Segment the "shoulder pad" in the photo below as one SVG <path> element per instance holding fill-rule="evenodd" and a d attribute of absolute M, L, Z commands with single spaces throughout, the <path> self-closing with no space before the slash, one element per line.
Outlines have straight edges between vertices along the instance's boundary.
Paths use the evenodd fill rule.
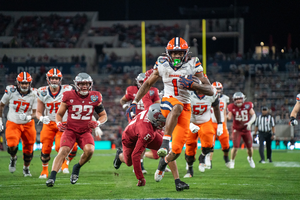
<path fill-rule="evenodd" d="M 37 90 L 42 91 L 43 91 L 47 89 L 47 86 L 42 86 L 44 87 L 41 87 Z"/>
<path fill-rule="evenodd" d="M 17 87 L 13 85 L 9 85 L 8 87 L 7 85 L 5 92 L 8 93 L 15 93 L 13 92 L 17 91 Z"/>
<path fill-rule="evenodd" d="M 157 60 L 158 65 L 159 64 L 162 64 L 170 60 L 169 59 L 167 56 L 159 56 Z"/>
<path fill-rule="evenodd" d="M 72 90 L 72 86 L 68 85 L 62 85 L 62 88 L 67 91 Z"/>

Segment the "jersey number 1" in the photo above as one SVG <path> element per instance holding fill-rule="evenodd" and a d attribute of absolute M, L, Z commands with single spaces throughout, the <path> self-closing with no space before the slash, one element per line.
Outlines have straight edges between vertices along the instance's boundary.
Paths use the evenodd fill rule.
<path fill-rule="evenodd" d="M 174 87 L 174 92 L 175 96 L 178 96 L 179 95 L 178 92 L 177 79 L 172 79 L 172 83 Z"/>

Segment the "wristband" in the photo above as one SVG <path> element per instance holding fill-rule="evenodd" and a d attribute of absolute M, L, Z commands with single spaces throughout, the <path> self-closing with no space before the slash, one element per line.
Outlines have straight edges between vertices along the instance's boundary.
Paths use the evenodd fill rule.
<path fill-rule="evenodd" d="M 61 122 L 60 121 L 56 123 L 57 126 L 63 122 Z"/>
<path fill-rule="evenodd" d="M 132 103 L 133 104 L 137 104 L 138 103 L 135 99 Z"/>
<path fill-rule="evenodd" d="M 2 117 L 0 117 L 0 123 L 2 123 Z"/>
<path fill-rule="evenodd" d="M 217 124 L 222 124 L 222 122 L 218 122 Z"/>
<path fill-rule="evenodd" d="M 123 107 L 124 110 L 127 106 L 128 108 L 128 104 L 124 104 L 122 107 Z"/>

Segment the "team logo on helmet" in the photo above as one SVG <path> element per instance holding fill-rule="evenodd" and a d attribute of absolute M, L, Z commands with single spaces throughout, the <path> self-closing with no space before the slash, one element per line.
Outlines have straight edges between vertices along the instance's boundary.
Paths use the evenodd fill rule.
<path fill-rule="evenodd" d="M 92 102 L 96 102 L 98 100 L 98 96 L 96 95 L 91 95 L 91 100 Z"/>

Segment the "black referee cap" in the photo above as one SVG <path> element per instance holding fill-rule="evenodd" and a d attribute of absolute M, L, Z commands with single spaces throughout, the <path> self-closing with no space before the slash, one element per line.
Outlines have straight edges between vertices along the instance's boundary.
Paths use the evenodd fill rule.
<path fill-rule="evenodd" d="M 268 107 L 264 106 L 262 108 L 263 111 L 267 111 L 268 109 Z"/>

